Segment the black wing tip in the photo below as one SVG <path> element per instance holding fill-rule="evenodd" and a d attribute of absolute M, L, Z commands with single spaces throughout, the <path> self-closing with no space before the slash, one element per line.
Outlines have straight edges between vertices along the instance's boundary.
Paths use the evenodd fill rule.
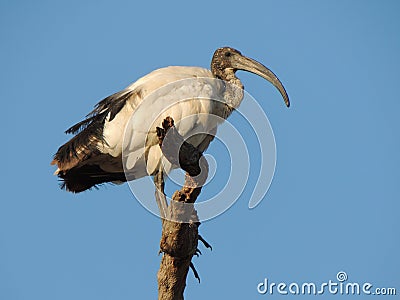
<path fill-rule="evenodd" d="M 59 173 L 58 176 L 61 182 L 60 185 L 61 189 L 74 193 L 79 193 L 88 190 L 97 189 L 106 183 L 112 183 L 116 181 L 126 182 L 127 180 L 124 172 L 109 173 L 101 169 L 99 165 L 85 165 L 78 167 Z"/>

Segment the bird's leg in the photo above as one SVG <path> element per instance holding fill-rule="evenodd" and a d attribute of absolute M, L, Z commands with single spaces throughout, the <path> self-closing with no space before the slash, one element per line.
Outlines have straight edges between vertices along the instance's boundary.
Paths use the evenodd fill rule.
<path fill-rule="evenodd" d="M 164 189 L 165 184 L 164 180 L 164 176 L 163 171 L 161 166 L 160 168 L 154 177 L 155 191 L 155 196 L 158 207 L 160 212 L 160 217 L 165 220 L 168 216 L 167 217 L 168 211 L 168 205 L 165 194 Z"/>
<path fill-rule="evenodd" d="M 157 203 L 160 213 L 160 217 L 163 219 L 167 219 L 168 215 L 168 205 L 165 194 L 164 189 L 165 185 L 164 178 L 164 172 L 161 164 L 158 171 L 154 177 L 155 189 L 156 187 L 155 195 Z M 157 134 L 159 141 L 160 148 L 161 147 L 165 137 L 167 130 L 174 125 L 172 118 L 168 118 L 162 122 L 163 128 L 156 127 Z"/>

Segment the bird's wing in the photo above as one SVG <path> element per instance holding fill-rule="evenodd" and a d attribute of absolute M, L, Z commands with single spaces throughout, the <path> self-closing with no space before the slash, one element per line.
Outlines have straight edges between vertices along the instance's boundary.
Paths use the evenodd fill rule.
<path fill-rule="evenodd" d="M 103 132 L 105 123 L 113 121 L 117 115 L 124 107 L 126 103 L 129 99 L 135 99 L 140 98 L 140 90 L 129 90 L 125 89 L 106 98 L 101 101 L 95 106 L 94 110 L 87 115 L 85 119 L 66 130 L 66 134 L 75 134 L 75 136 L 59 148 L 53 159 L 52 164 L 57 164 L 58 168 L 57 172 L 69 169 L 90 158 L 95 154 L 99 152 L 99 145 L 107 145 L 107 142 L 104 138 Z"/>

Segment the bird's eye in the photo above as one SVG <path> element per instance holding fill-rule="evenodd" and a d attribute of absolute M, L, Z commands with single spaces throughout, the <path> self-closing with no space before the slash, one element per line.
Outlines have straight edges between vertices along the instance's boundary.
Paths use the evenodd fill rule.
<path fill-rule="evenodd" d="M 230 57 L 231 56 L 231 52 L 226 52 L 225 55 L 225 57 Z"/>

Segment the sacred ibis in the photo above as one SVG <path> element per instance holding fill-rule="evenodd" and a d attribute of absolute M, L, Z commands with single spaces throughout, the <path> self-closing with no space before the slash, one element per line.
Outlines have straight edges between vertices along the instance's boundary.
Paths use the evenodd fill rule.
<path fill-rule="evenodd" d="M 177 130 L 183 136 L 189 136 L 188 141 L 201 151 L 207 149 L 216 131 L 217 123 L 211 121 L 211 116 L 217 116 L 225 120 L 243 99 L 243 85 L 235 73 L 239 70 L 247 71 L 258 75 L 272 83 L 279 91 L 288 107 L 290 106 L 289 98 L 282 84 L 273 72 L 259 62 L 244 56 L 238 51 L 229 47 L 216 49 L 211 62 L 211 70 L 199 67 L 173 66 L 158 69 L 144 76 L 123 90 L 101 100 L 84 120 L 69 128 L 66 133 L 75 134 L 70 140 L 59 148 L 51 164 L 58 167 L 55 174 L 63 180 L 62 187 L 71 192 L 78 193 L 106 182 L 124 182 L 149 175 L 155 175 L 160 168 L 162 155 L 156 134 L 156 128 L 166 116 L 171 116 L 177 124 L 182 119 L 189 117 L 190 122 L 183 122 L 181 126 L 177 125 Z M 145 129 L 142 125 L 153 113 L 155 109 L 160 111 L 158 120 L 153 127 Z M 165 96 L 189 99 L 189 101 L 181 101 L 163 111 Z M 134 154 L 134 159 L 129 161 L 129 175 L 124 172 L 123 154 L 128 155 Z M 149 101 L 143 100 L 157 90 L 161 91 Z M 131 118 L 134 125 L 129 131 L 124 131 Z M 199 128 L 208 133 L 191 136 Z M 195 80 L 196 84 L 188 86 L 187 80 Z M 222 101 L 209 101 L 219 97 Z M 128 143 L 124 143 L 124 136 Z"/>

